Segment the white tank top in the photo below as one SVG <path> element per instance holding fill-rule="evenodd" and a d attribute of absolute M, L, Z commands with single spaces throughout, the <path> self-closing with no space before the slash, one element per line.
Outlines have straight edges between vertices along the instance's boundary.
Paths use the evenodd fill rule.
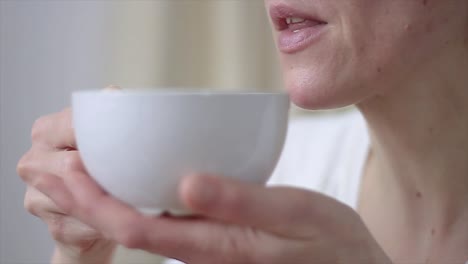
<path fill-rule="evenodd" d="M 277 167 L 269 182 L 269 185 L 285 185 L 308 189 L 320 192 L 332 197 L 356 209 L 361 179 L 369 150 L 370 143 L 365 120 L 357 110 L 353 109 L 346 112 L 326 114 L 322 116 L 301 118 L 291 122 L 284 150 Z"/>

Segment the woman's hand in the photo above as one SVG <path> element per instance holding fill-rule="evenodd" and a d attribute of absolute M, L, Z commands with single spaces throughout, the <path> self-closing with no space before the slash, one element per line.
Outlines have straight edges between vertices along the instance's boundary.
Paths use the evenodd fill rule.
<path fill-rule="evenodd" d="M 41 190 L 54 200 L 65 213 L 75 217 L 126 247 L 140 249 L 177 259 L 190 264 L 231 263 L 247 264 L 252 263 L 278 264 L 291 263 L 371 263 L 382 264 L 391 262 L 374 240 L 356 213 L 350 208 L 332 199 L 314 192 L 290 188 L 268 188 L 250 185 L 219 177 L 196 175 L 185 178 L 180 186 L 180 198 L 187 207 L 197 213 L 201 217 L 191 218 L 152 217 L 142 215 L 130 207 L 106 194 L 88 175 L 75 169 L 64 178 L 65 187 L 54 184 L 54 178 L 44 174 L 41 180 Z M 74 204 L 61 203 L 64 190 L 73 197 Z"/>
<path fill-rule="evenodd" d="M 49 230 L 56 242 L 56 248 L 53 259 L 53 263 L 109 263 L 116 243 L 103 237 L 101 233 L 66 213 L 76 205 L 74 201 L 73 195 L 65 185 L 63 179 L 74 173 L 86 174 L 76 148 L 75 139 L 71 123 L 71 110 L 67 109 L 61 112 L 40 118 L 34 124 L 32 132 L 32 148 L 21 158 L 17 168 L 18 173 L 28 185 L 25 197 L 25 206 L 29 212 L 43 220 L 48 225 Z"/>

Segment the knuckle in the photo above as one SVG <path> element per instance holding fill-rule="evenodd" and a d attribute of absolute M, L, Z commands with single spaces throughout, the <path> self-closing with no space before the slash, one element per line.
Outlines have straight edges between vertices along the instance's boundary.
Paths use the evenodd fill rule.
<path fill-rule="evenodd" d="M 36 202 L 35 201 L 28 192 L 27 192 L 24 199 L 24 208 L 31 214 L 37 216 L 39 215 L 38 211 L 38 207 Z"/>
<path fill-rule="evenodd" d="M 31 184 L 32 187 L 38 190 L 47 190 L 50 185 L 50 178 L 45 175 L 39 175 L 35 177 Z"/>
<path fill-rule="evenodd" d="M 67 152 L 67 155 L 63 158 L 62 163 L 62 168 L 64 173 L 68 173 L 72 172 L 81 171 L 83 170 L 83 165 L 79 156 L 78 152 Z"/>
<path fill-rule="evenodd" d="M 50 123 L 50 117 L 48 116 L 42 116 L 35 120 L 35 121 L 32 127 L 31 134 L 31 138 L 33 142 L 35 142 L 41 140 L 45 135 Z"/>
<path fill-rule="evenodd" d="M 49 206 L 53 208 L 53 211 L 58 212 L 63 215 L 67 215 L 67 216 L 76 214 L 76 207 L 73 198 L 64 196 L 66 197 L 62 197 L 59 199 L 55 198 L 50 198 L 50 204 Z"/>
<path fill-rule="evenodd" d="M 35 158 L 39 156 L 35 154 L 30 149 L 20 160 L 17 165 L 16 169 L 17 173 L 22 180 L 30 186 L 37 189 L 43 186 L 48 186 L 51 180 L 47 177 L 47 173 L 44 173 L 41 167 L 42 165 L 37 162 L 39 161 Z"/>
<path fill-rule="evenodd" d="M 66 200 L 60 202 L 60 206 L 56 205 L 58 204 L 53 204 L 58 208 L 60 208 L 61 212 L 62 212 L 67 215 L 72 215 L 74 212 L 74 207 L 72 201 Z"/>
<path fill-rule="evenodd" d="M 120 244 L 127 248 L 132 249 L 143 249 L 146 245 L 146 238 L 141 228 L 141 223 L 139 223 L 138 219 L 132 219 L 127 221 L 117 236 L 116 241 Z"/>
<path fill-rule="evenodd" d="M 129 249 L 138 249 L 143 247 L 145 243 L 144 244 L 144 239 L 136 232 L 130 229 L 131 230 L 125 230 L 120 233 L 117 237 L 117 239 L 118 243 Z"/>
<path fill-rule="evenodd" d="M 87 239 L 80 241 L 77 242 L 77 247 L 80 253 L 80 254 L 87 253 L 95 244 L 97 240 L 93 239 L 91 239 L 85 240 Z"/>
<path fill-rule="evenodd" d="M 26 182 L 28 179 L 28 175 L 30 174 L 31 162 L 31 151 L 29 151 L 25 154 L 24 154 L 18 162 L 16 169 L 17 174 Z"/>

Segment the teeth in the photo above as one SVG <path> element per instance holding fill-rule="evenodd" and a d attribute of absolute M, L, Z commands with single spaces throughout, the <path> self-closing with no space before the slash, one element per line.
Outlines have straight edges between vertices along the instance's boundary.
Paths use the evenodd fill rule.
<path fill-rule="evenodd" d="M 286 22 L 288 25 L 293 24 L 304 22 L 305 20 L 304 18 L 292 17 L 288 17 L 287 19 L 286 17 Z"/>

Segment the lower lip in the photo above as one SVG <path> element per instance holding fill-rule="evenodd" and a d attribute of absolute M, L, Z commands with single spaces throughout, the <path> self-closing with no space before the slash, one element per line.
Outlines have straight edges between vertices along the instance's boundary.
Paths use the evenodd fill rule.
<path fill-rule="evenodd" d="M 278 47 L 281 52 L 290 54 L 299 52 L 307 48 L 313 44 L 316 43 L 319 38 L 326 29 L 326 25 L 323 24 L 301 29 L 297 31 L 293 31 L 288 29 L 280 32 L 278 38 Z"/>

